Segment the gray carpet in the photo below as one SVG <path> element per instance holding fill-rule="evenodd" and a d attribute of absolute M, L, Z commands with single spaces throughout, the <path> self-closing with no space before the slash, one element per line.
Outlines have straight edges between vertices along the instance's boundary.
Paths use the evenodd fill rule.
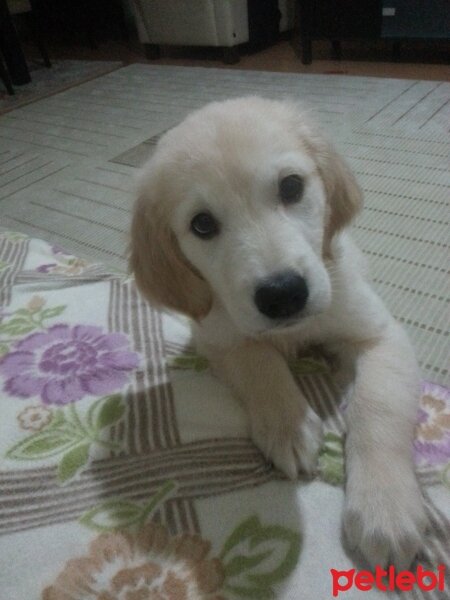
<path fill-rule="evenodd" d="M 303 75 L 196 68 L 132 65 L 11 112 L 0 118 L 0 213 L 2 226 L 59 243 L 75 253 L 101 260 L 117 268 L 125 268 L 125 252 L 136 168 L 151 152 L 156 137 L 179 121 L 190 111 L 208 101 L 249 94 L 259 94 L 275 98 L 291 97 L 301 100 L 311 109 L 352 165 L 365 192 L 366 208 L 354 228 L 355 238 L 369 259 L 374 284 L 397 318 L 404 323 L 415 343 L 424 374 L 429 379 L 449 385 L 448 360 L 448 287 L 447 278 L 450 173 L 448 168 L 450 108 L 450 84 L 442 82 L 402 80 L 324 75 Z"/>

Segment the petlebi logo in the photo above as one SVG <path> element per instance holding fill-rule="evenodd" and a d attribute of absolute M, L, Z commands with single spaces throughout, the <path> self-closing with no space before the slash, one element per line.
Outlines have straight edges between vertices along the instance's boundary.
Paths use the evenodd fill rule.
<path fill-rule="evenodd" d="M 346 592 L 354 587 L 361 591 L 369 591 L 373 589 L 377 589 L 384 592 L 401 591 L 411 591 L 417 588 L 425 592 L 437 590 L 441 591 L 445 591 L 445 565 L 441 564 L 437 568 L 436 572 L 430 570 L 426 570 L 423 566 L 417 565 L 415 572 L 406 570 L 400 571 L 396 571 L 394 566 L 389 566 L 386 570 L 377 565 L 374 571 L 357 571 L 353 569 L 340 571 L 335 569 L 330 570 L 332 581 L 332 591 L 333 597 L 339 596 L 342 592 Z"/>

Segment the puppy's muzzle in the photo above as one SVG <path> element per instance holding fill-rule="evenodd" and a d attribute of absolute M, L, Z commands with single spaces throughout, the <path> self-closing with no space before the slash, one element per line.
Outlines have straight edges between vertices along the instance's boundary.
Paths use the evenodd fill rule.
<path fill-rule="evenodd" d="M 286 319 L 296 315 L 305 307 L 308 297 L 308 288 L 305 279 L 294 271 L 287 271 L 273 275 L 263 280 L 257 287 L 255 293 L 254 300 L 259 312 L 271 319 Z"/>

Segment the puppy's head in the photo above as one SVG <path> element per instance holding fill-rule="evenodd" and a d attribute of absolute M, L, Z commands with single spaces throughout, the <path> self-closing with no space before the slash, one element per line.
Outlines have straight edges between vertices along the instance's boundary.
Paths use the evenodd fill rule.
<path fill-rule="evenodd" d="M 243 332 L 250 335 L 294 325 L 304 318 L 325 311 L 331 301 L 331 283 L 326 264 L 332 256 L 331 243 L 335 235 L 349 223 L 361 206 L 361 193 L 347 166 L 296 105 L 257 98 L 244 98 L 209 105 L 193 114 L 161 138 L 153 158 L 144 169 L 133 219 L 130 264 L 139 287 L 150 300 L 198 319 L 207 315 L 213 303 L 221 305 Z"/>

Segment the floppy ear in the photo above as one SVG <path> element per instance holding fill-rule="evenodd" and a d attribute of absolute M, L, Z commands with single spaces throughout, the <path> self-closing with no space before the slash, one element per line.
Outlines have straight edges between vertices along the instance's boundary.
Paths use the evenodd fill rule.
<path fill-rule="evenodd" d="M 348 165 L 328 141 L 320 129 L 301 109 L 296 116 L 296 127 L 302 142 L 315 160 L 320 175 L 323 182 L 327 199 L 327 214 L 324 234 L 323 253 L 325 257 L 330 256 L 330 246 L 331 240 L 336 233 L 346 227 L 362 208 L 362 192 Z"/>
<path fill-rule="evenodd" d="M 307 144 L 315 155 L 320 175 L 324 184 L 328 207 L 323 242 L 323 254 L 325 258 L 331 258 L 331 240 L 336 233 L 348 225 L 362 208 L 362 192 L 350 168 L 329 143 L 320 136 L 314 139 L 312 144 L 309 139 Z"/>
<path fill-rule="evenodd" d="M 324 154 L 322 154 L 319 169 L 321 177 L 323 181 L 326 193 L 328 206 L 328 212 L 325 226 L 323 250 L 324 256 L 330 256 L 330 246 L 331 240 L 336 233 L 349 225 L 352 220 L 362 208 L 363 202 L 362 192 L 354 176 L 349 167 L 334 149 L 328 146 Z"/>
<path fill-rule="evenodd" d="M 153 303 L 181 312 L 195 319 L 200 319 L 208 314 L 211 304 L 211 292 L 207 283 L 182 254 L 175 236 L 166 223 L 162 214 L 158 214 L 157 206 L 152 207 L 151 214 L 144 197 L 140 197 L 137 201 L 135 206 L 131 230 L 131 249 L 129 261 L 129 269 L 134 272 L 137 285 L 145 297 Z"/>

